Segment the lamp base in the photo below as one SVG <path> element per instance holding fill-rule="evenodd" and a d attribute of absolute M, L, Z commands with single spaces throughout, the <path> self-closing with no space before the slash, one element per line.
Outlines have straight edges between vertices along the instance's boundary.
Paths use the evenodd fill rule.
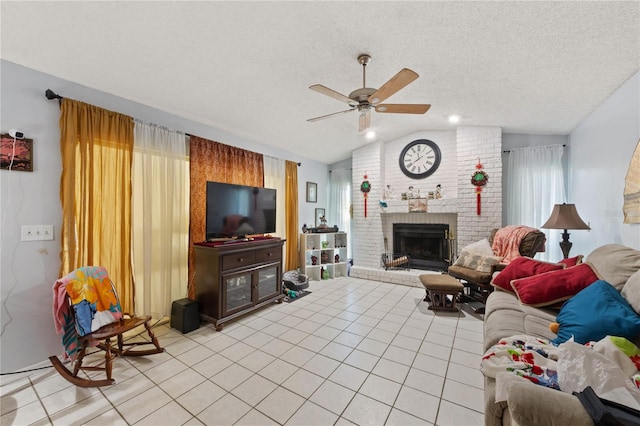
<path fill-rule="evenodd" d="M 569 257 L 569 253 L 572 246 L 572 244 L 569 240 L 569 234 L 566 228 L 562 234 L 562 236 L 563 240 L 559 243 L 561 249 L 565 260 Z"/>

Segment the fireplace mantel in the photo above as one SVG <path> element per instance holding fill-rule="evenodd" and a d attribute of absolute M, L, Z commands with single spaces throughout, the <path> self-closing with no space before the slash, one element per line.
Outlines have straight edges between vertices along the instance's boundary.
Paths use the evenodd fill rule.
<path fill-rule="evenodd" d="M 427 214 L 432 213 L 458 213 L 458 204 L 456 198 L 445 198 L 441 199 L 433 199 L 427 200 Z M 387 203 L 387 207 L 381 207 L 381 215 L 390 214 L 400 214 L 404 213 L 408 215 L 420 215 L 425 213 L 408 213 L 408 200 L 390 199 L 392 200 L 383 200 Z"/>

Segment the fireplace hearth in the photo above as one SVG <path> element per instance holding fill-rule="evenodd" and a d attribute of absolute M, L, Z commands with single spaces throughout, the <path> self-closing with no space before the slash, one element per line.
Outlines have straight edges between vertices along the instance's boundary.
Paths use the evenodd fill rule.
<path fill-rule="evenodd" d="M 437 224 L 395 223 L 393 226 L 393 247 L 395 253 L 408 254 L 411 258 L 411 267 L 417 269 L 440 271 L 445 271 L 450 264 L 449 255 L 449 241 L 447 237 L 449 232 L 449 224 Z"/>

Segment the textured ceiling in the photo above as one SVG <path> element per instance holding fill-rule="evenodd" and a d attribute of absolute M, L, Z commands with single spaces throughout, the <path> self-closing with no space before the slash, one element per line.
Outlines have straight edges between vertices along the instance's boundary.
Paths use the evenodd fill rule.
<path fill-rule="evenodd" d="M 368 142 L 359 131 L 356 111 L 312 123 L 306 119 L 347 109 L 345 104 L 307 89 L 317 82 L 346 95 L 362 86 L 362 71 L 356 56 L 366 52 L 374 58 L 367 68 L 367 86 L 378 88 L 405 66 L 417 72 L 421 77 L 388 99 L 388 103 L 432 103 L 432 108 L 424 115 L 372 113 L 372 128 L 377 131 L 377 140 L 388 141 L 422 130 L 446 130 L 454 127 L 445 120 L 448 114 L 462 115 L 461 125 L 501 126 L 505 132 L 566 134 L 640 68 L 640 2 L 328 2 L 310 1 L 288 2 L 89 2 L 1 2 L 1 58 L 159 109 L 272 146 L 330 164 L 348 157 L 352 151 Z"/>

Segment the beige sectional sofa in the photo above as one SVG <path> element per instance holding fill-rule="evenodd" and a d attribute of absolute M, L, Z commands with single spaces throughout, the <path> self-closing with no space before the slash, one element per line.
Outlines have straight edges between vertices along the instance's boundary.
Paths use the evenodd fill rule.
<path fill-rule="evenodd" d="M 571 394 L 528 383 L 515 383 L 509 391 L 507 401 L 495 403 L 495 379 L 485 378 L 485 425 L 593 425 L 591 418 L 577 398 Z M 527 335 L 551 339 L 557 336 L 549 330 L 549 324 L 555 321 L 560 309 L 536 308 L 521 304 L 516 294 L 498 290 L 490 295 L 487 301 L 484 323 L 484 350 L 488 350 L 502 338 L 517 335 Z M 640 251 L 624 246 L 612 244 L 600 247 L 592 252 L 586 259 L 593 267 L 601 278 L 610 283 L 620 292 L 631 275 L 640 270 Z"/>

